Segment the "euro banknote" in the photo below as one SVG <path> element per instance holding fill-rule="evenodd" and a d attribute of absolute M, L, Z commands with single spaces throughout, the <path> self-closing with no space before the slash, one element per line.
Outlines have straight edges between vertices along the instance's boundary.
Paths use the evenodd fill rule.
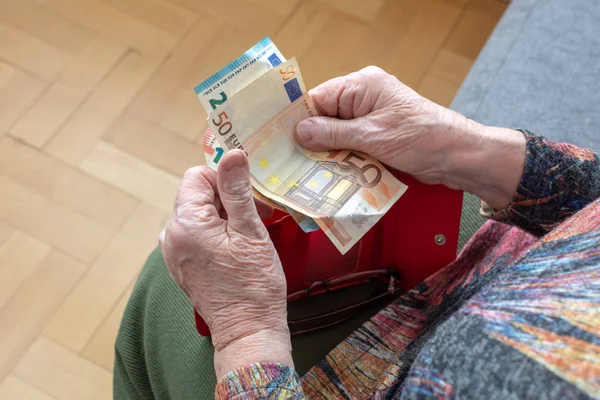
<path fill-rule="evenodd" d="M 195 91 L 207 114 L 221 105 L 243 88 L 270 69 L 286 61 L 285 58 L 268 36 L 259 42 L 219 71 L 195 87 Z M 254 197 L 275 208 L 286 212 L 292 216 L 304 232 L 311 232 L 319 229 L 316 223 L 310 218 L 294 211 L 265 197 L 254 190 Z M 209 128 L 204 135 L 203 142 L 206 164 L 215 171 L 224 151 L 218 144 Z"/>
<path fill-rule="evenodd" d="M 195 92 L 206 112 L 208 114 L 225 102 L 243 88 L 270 69 L 286 61 L 282 54 L 269 37 L 265 37 L 249 49 L 243 54 L 205 80 L 194 88 Z"/>
<path fill-rule="evenodd" d="M 290 208 L 276 202 L 265 196 L 253 187 L 253 193 L 255 198 L 266 204 L 270 205 L 273 209 L 278 209 L 287 213 L 292 217 L 304 232 L 312 232 L 320 229 L 316 222 L 311 218 Z M 217 171 L 217 165 L 225 151 L 221 148 L 209 127 L 204 134 L 203 139 L 203 147 L 207 166 Z"/>
<path fill-rule="evenodd" d="M 253 187 L 266 197 L 312 219 L 324 231 L 341 253 L 348 251 L 385 213 L 406 192 L 407 186 L 399 181 L 377 161 L 362 153 L 345 150 L 326 152 L 312 152 L 299 145 L 294 138 L 294 132 L 299 121 L 318 114 L 316 108 L 308 95 L 296 59 L 291 59 L 269 70 L 243 88 L 213 111 L 208 118 L 210 128 L 221 147 L 226 151 L 236 148 L 244 150 L 248 156 Z"/>

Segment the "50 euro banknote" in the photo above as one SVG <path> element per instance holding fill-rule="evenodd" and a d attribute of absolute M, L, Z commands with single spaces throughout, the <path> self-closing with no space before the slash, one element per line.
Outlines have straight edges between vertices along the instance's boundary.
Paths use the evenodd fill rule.
<path fill-rule="evenodd" d="M 226 151 L 236 148 L 244 150 L 248 156 L 253 186 L 262 195 L 299 213 L 310 217 L 327 235 L 342 254 L 348 251 L 391 207 L 406 192 L 407 186 L 396 179 L 381 163 L 362 153 L 346 150 L 339 150 L 328 152 L 312 152 L 299 145 L 294 138 L 294 132 L 299 121 L 318 114 L 311 99 L 305 92 L 305 86 L 296 60 L 292 59 L 267 71 L 212 112 L 209 117 L 209 126 L 221 147 Z"/>
<path fill-rule="evenodd" d="M 238 92 L 270 69 L 286 61 L 283 55 L 269 37 L 265 37 L 226 66 L 195 87 L 195 92 L 207 114 L 218 108 Z M 277 203 L 261 194 L 254 189 L 254 197 L 267 204 L 290 214 L 304 232 L 310 232 L 320 229 L 314 220 L 288 207 Z M 206 164 L 215 171 L 224 152 L 223 148 L 217 142 L 210 128 L 204 133 L 203 142 Z"/>
<path fill-rule="evenodd" d="M 319 227 L 313 219 L 299 212 L 276 202 L 265 196 L 253 187 L 253 194 L 255 198 L 275 209 L 288 213 L 297 223 L 304 232 L 312 232 L 320 229 Z M 216 171 L 217 169 L 218 163 L 224 151 L 220 146 L 210 128 L 205 131 L 203 138 L 203 147 L 205 155 L 205 159 L 208 166 Z"/>

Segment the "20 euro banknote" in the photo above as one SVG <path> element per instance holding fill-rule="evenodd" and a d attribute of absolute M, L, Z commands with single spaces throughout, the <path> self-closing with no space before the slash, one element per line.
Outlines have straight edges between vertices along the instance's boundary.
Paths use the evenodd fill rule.
<path fill-rule="evenodd" d="M 240 90 L 272 68 L 286 61 L 282 54 L 269 37 L 265 37 L 249 49 L 243 54 L 205 80 L 194 88 L 196 94 L 204 108 L 208 115 Z"/>

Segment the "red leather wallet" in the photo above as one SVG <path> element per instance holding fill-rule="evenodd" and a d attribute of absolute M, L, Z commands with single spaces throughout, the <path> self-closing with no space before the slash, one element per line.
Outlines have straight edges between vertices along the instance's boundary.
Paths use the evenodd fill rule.
<path fill-rule="evenodd" d="M 390 169 L 398 179 L 409 186 L 408 190 L 372 229 L 351 249 L 343 256 L 321 230 L 305 234 L 288 214 L 277 210 L 271 219 L 263 221 L 268 230 L 282 263 L 288 286 L 288 301 L 292 302 L 311 296 L 316 296 L 376 279 L 383 280 L 388 283 L 388 291 L 409 290 L 433 273 L 455 259 L 458 240 L 462 201 L 462 192 L 449 189 L 440 185 L 426 185 L 417 181 L 409 175 Z M 195 315 L 197 331 L 204 336 L 210 336 L 210 330 L 196 311 Z M 374 300 L 384 294 L 374 294 Z M 330 313 L 316 318 L 331 316 Z"/>

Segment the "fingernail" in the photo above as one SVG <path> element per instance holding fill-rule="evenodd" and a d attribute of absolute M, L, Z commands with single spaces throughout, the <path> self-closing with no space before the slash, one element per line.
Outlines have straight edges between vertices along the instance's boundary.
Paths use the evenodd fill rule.
<path fill-rule="evenodd" d="M 300 141 L 307 142 L 311 140 L 313 136 L 313 133 L 316 127 L 316 122 L 310 119 L 305 119 L 307 120 L 300 121 L 297 126 L 297 135 Z"/>

